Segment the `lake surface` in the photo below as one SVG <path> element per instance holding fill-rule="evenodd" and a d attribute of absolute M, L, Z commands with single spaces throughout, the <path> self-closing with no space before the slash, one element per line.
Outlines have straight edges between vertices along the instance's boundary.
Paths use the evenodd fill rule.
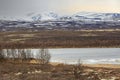
<path fill-rule="evenodd" d="M 91 64 L 97 64 L 95 63 L 102 64 L 120 64 L 120 48 L 59 48 L 57 49 L 49 49 L 50 52 L 52 57 L 51 60 L 51 62 L 58 62 L 62 63 L 75 64 L 77 63 L 79 59 L 80 59 L 82 63 Z"/>
<path fill-rule="evenodd" d="M 120 64 L 120 48 L 51 48 L 53 49 L 48 49 L 51 55 L 51 60 L 49 61 L 54 62 L 65 63 L 70 64 L 74 64 L 78 63 L 79 59 L 82 63 L 89 64 L 97 64 L 95 63 L 100 64 Z M 39 54 L 40 49 L 28 49 L 33 53 L 33 57 L 35 58 L 38 56 L 35 54 Z M 7 49 L 6 52 L 7 54 Z M 27 50 L 26 48 L 25 50 Z"/>

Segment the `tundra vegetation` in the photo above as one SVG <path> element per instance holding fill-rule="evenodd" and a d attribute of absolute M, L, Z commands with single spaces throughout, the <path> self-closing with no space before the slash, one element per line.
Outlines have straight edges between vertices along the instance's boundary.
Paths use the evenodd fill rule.
<path fill-rule="evenodd" d="M 17 49 L 11 48 L 13 49 L 0 49 L 0 80 L 120 80 L 120 69 L 118 68 L 108 68 L 94 67 L 90 67 L 83 65 L 78 59 L 78 64 L 74 65 L 64 64 L 57 64 L 49 63 L 51 56 L 48 50 L 48 49 L 41 48 L 38 52 L 37 51 L 35 56 L 32 51 L 29 49 Z"/>
<path fill-rule="evenodd" d="M 50 63 L 51 56 L 47 48 L 50 47 L 55 47 L 53 48 L 59 47 L 63 47 L 61 48 L 68 47 L 66 48 L 71 47 L 120 47 L 120 31 L 106 31 L 102 30 L 104 31 L 48 31 L 32 32 L 26 31 L 28 32 L 23 31 L 17 32 L 0 32 L 0 80 L 120 80 L 120 69 L 118 68 L 112 68 L 96 67 L 92 67 L 86 66 L 81 63 L 80 64 L 80 60 L 78 60 L 78 64 L 74 65 L 62 64 L 56 64 Z M 37 53 L 36 51 L 36 55 L 30 50 L 32 49 L 25 49 L 27 48 L 41 48 Z"/>
<path fill-rule="evenodd" d="M 80 47 L 78 48 L 85 47 L 83 48 L 88 47 L 86 48 L 93 47 L 120 47 L 120 31 L 108 30 L 109 31 L 105 30 L 90 30 L 92 31 L 88 30 L 84 31 L 85 30 L 77 31 L 57 31 L 53 30 L 49 31 L 45 30 L 47 31 L 41 31 L 37 32 L 33 31 L 34 32 L 30 31 L 26 31 L 10 32 L 0 32 L 0 47 L 5 48 L 12 48 L 10 47 L 15 48 L 44 48 L 42 47 L 47 48 L 76 48 Z"/>

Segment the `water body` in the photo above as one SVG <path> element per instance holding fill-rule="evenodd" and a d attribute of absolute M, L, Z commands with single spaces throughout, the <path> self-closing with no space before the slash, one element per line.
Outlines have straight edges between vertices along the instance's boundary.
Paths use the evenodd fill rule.
<path fill-rule="evenodd" d="M 85 64 L 120 64 L 120 48 L 51 48 L 53 49 L 48 49 L 51 55 L 51 60 L 49 61 L 54 62 L 65 63 L 70 64 L 74 64 L 78 63 L 79 58 L 81 62 Z M 39 49 L 30 49 L 35 56 L 36 56 L 36 52 L 38 54 Z"/>
<path fill-rule="evenodd" d="M 79 59 L 80 59 L 82 63 L 89 64 L 120 64 L 120 48 L 60 48 L 56 49 L 49 49 L 50 52 L 52 57 L 51 60 L 51 62 L 58 62 L 62 63 L 75 64 L 77 63 Z"/>

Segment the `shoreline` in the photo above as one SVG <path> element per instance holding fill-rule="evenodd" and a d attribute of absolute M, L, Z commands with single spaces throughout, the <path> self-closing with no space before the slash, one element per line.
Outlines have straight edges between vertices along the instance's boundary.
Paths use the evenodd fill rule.
<path fill-rule="evenodd" d="M 104 68 L 120 68 L 120 64 L 83 64 L 84 66 L 93 67 L 98 67 L 101 68 L 99 67 Z"/>
<path fill-rule="evenodd" d="M 90 67 L 95 68 L 93 67 L 104 68 L 120 68 L 120 64 L 101 64 L 97 63 L 99 64 L 95 63 L 97 64 L 82 64 L 83 66 Z M 67 64 L 56 62 L 50 62 L 50 64 L 54 66 L 61 65 L 76 65 L 74 64 Z"/>

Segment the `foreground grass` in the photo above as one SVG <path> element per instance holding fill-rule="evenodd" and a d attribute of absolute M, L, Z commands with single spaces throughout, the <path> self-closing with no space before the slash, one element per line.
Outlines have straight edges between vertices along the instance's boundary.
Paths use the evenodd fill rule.
<path fill-rule="evenodd" d="M 63 64 L 53 65 L 55 66 L 48 64 L 44 65 L 36 64 L 20 63 L 0 63 L 0 80 L 120 80 L 120 69 L 118 68 L 109 68 L 95 67 L 79 66 L 80 67 L 73 65 L 67 65 Z M 77 74 L 75 74 L 75 70 L 76 72 Z M 77 77 L 75 76 L 77 75 Z"/>
<path fill-rule="evenodd" d="M 16 48 L 38 48 L 42 47 L 51 48 L 73 48 L 80 47 L 78 48 L 85 47 L 120 47 L 120 31 L 116 31 L 112 30 L 112 31 L 107 30 L 99 31 L 95 30 L 97 31 L 92 30 L 94 31 L 86 31 L 82 30 L 84 31 L 46 31 L 32 32 L 26 31 L 28 32 L 23 31 L 25 32 L 0 32 L 0 47 L 7 48 L 15 47 Z"/>

